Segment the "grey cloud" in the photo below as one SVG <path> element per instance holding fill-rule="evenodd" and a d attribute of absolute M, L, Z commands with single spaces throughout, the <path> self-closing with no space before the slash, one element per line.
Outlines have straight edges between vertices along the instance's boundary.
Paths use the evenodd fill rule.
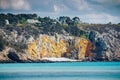
<path fill-rule="evenodd" d="M 113 5 L 120 4 L 120 0 L 91 0 L 102 4 L 108 4 Z"/>
<path fill-rule="evenodd" d="M 20 10 L 30 10 L 30 6 L 28 2 L 26 1 L 28 0 L 0 0 L 0 8 L 3 9 L 7 9 Z"/>
<path fill-rule="evenodd" d="M 51 12 L 56 11 L 54 12 L 59 11 L 59 12 L 63 11 L 61 12 L 66 11 L 64 12 L 68 11 L 72 11 L 70 10 L 75 11 L 83 11 L 81 10 L 85 11 L 83 10 L 89 10 L 90 8 L 90 7 L 86 0 L 34 0 L 34 3 L 33 0 L 29 0 L 30 3 L 32 7 L 32 10 L 47 11 L 45 12 L 49 11 L 47 12 L 53 11 Z"/>
<path fill-rule="evenodd" d="M 95 21 L 95 19 L 91 17 L 89 17 L 94 15 L 99 18 L 103 16 L 107 16 L 106 18 L 102 19 L 101 21 L 113 19 L 111 21 L 115 20 L 114 21 L 114 22 L 118 20 L 116 17 L 120 18 L 120 14 L 119 16 L 120 10 L 119 11 L 120 7 L 120 0 L 0 0 L 0 11 L 3 12 L 21 12 L 28 13 L 32 12 L 32 13 L 34 12 L 38 14 L 47 16 L 49 15 L 50 16 L 59 16 L 63 15 L 68 16 L 66 15 L 71 16 L 75 16 L 77 15 L 85 19 L 89 19 L 88 18 L 92 21 Z M 92 14 L 90 15 L 88 16 L 88 14 Z M 97 17 L 96 20 L 98 20 Z M 84 16 L 86 16 L 87 14 L 87 17 Z M 106 15 L 110 15 L 108 16 Z M 100 15 L 97 15 L 98 14 Z M 111 16 L 113 17 L 110 17 Z"/>

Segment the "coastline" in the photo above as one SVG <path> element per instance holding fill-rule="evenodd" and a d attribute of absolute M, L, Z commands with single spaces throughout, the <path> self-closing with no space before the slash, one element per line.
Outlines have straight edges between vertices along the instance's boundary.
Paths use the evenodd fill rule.
<path fill-rule="evenodd" d="M 57 63 L 68 62 L 72 63 L 70 62 L 120 62 L 120 60 L 111 60 L 113 61 L 105 60 L 101 60 L 103 61 L 99 60 L 90 61 L 88 60 L 65 60 L 67 61 L 63 60 L 61 61 L 60 59 L 55 61 L 51 60 L 44 59 L 34 60 L 28 59 L 30 60 L 22 60 L 18 61 L 8 60 L 0 60 L 0 64 L 9 63 Z"/>

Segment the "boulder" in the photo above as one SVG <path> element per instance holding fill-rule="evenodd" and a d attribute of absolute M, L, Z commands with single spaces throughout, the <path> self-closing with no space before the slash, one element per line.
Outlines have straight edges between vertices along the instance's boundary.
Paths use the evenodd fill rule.
<path fill-rule="evenodd" d="M 21 62 L 21 61 L 18 55 L 14 52 L 12 52 L 10 51 L 7 55 L 9 59 L 10 59 L 16 62 Z"/>

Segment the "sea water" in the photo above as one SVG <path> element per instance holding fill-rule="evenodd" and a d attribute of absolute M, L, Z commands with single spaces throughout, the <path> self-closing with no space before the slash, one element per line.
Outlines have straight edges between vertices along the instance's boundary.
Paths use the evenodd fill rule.
<path fill-rule="evenodd" d="M 0 64 L 0 80 L 120 80 L 120 62 L 61 62 L 57 63 L 12 63 Z"/>

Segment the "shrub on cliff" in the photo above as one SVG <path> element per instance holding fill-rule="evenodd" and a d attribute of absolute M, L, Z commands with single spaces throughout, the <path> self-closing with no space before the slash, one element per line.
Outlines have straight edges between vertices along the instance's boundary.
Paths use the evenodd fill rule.
<path fill-rule="evenodd" d="M 0 51 L 2 51 L 5 47 L 7 43 L 5 39 L 3 39 L 3 38 L 0 34 Z"/>

